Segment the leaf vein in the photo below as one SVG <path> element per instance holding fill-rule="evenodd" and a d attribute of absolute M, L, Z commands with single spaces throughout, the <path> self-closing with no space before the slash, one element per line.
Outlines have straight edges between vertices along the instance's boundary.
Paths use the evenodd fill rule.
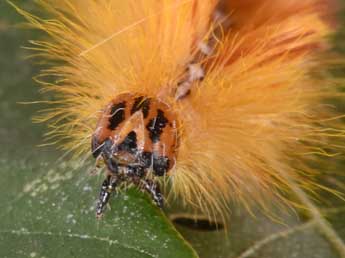
<path fill-rule="evenodd" d="M 111 246 L 114 245 L 118 245 L 124 248 L 128 249 L 133 250 L 141 254 L 144 254 L 148 256 L 153 258 L 157 258 L 158 256 L 140 248 L 130 245 L 121 243 L 117 240 L 113 240 L 109 238 L 105 237 L 101 237 L 89 235 L 85 235 L 73 233 L 56 233 L 47 231 L 47 232 L 34 231 L 12 230 L 8 231 L 4 230 L 6 231 L 0 231 L 0 234 L 13 234 L 21 236 L 39 235 L 48 236 L 66 237 L 71 238 L 76 238 L 84 240 L 88 239 L 89 240 L 95 240 L 99 241 L 106 242 Z"/>
<path fill-rule="evenodd" d="M 317 221 L 313 220 L 312 220 L 308 222 L 301 225 L 296 226 L 287 230 L 281 231 L 277 233 L 273 234 L 270 235 L 263 239 L 258 241 L 253 245 L 249 248 L 247 249 L 238 256 L 235 258 L 247 258 L 254 254 L 258 251 L 263 247 L 273 242 L 282 238 L 288 237 L 288 236 L 300 231 L 304 230 L 315 225 Z"/>

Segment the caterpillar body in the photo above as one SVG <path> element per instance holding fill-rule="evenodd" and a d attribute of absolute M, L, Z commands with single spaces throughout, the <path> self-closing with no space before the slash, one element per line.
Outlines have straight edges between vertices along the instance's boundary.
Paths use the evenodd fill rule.
<path fill-rule="evenodd" d="M 326 98 L 343 98 L 329 78 L 315 78 L 309 74 L 325 68 L 321 56 L 329 50 L 329 37 L 335 29 L 332 13 L 335 2 L 324 0 L 289 1 L 247 0 L 207 0 L 126 0 L 73 1 L 39 0 L 40 4 L 54 19 L 43 19 L 18 9 L 34 27 L 47 32 L 49 39 L 42 41 L 33 41 L 33 49 L 39 51 L 39 56 L 49 61 L 50 68 L 43 70 L 40 77 L 44 89 L 55 94 L 54 108 L 48 110 L 38 121 L 49 123 L 51 130 L 49 136 L 66 150 L 73 151 L 79 156 L 90 154 L 90 141 L 93 156 L 97 159 L 97 164 L 105 164 L 107 178 L 103 183 L 97 208 L 97 216 L 101 216 L 112 192 L 123 182 L 129 182 L 148 192 L 158 206 L 164 205 L 159 183 L 168 181 L 171 185 L 170 193 L 192 207 L 209 215 L 224 214 L 231 200 L 239 201 L 249 208 L 253 202 L 265 209 L 267 201 L 276 200 L 280 203 L 291 204 L 286 195 L 293 183 L 306 190 L 316 186 L 311 178 L 316 173 L 307 161 L 315 161 L 318 154 L 327 154 L 326 149 L 336 150 L 340 144 L 333 144 L 331 140 L 341 136 L 342 126 L 338 113 L 327 105 Z M 55 83 L 43 81 L 46 76 L 57 78 Z"/>

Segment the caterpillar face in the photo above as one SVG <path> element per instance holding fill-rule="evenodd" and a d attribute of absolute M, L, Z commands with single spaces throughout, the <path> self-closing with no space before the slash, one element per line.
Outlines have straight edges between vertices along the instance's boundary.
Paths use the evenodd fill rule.
<path fill-rule="evenodd" d="M 110 171 L 114 173 L 119 167 L 136 168 L 147 171 L 151 169 L 155 176 L 163 176 L 175 165 L 177 142 L 177 121 L 175 115 L 170 111 L 170 107 L 166 104 L 155 98 L 151 98 L 136 94 L 125 93 L 118 96 L 107 105 L 100 117 L 95 131 L 92 138 L 92 153 L 96 158 L 102 155 L 105 160 L 108 160 L 107 166 Z"/>

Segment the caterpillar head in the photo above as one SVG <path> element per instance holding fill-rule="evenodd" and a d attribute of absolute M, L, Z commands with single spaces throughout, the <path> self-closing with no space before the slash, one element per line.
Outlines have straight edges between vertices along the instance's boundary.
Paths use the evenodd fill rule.
<path fill-rule="evenodd" d="M 148 178 L 148 172 L 152 172 L 153 176 L 164 176 L 171 170 L 175 163 L 176 158 L 177 140 L 177 121 L 175 116 L 171 111 L 168 105 L 157 99 L 145 97 L 140 95 L 127 93 L 119 95 L 108 104 L 100 116 L 97 126 L 92 138 L 91 148 L 93 155 L 98 161 L 102 160 L 106 166 L 108 174 L 107 181 L 103 183 L 100 199 L 97 209 L 97 215 L 102 214 L 104 206 L 107 202 L 110 192 L 121 182 L 129 182 L 151 191 L 153 186 L 148 186 L 146 181 L 141 181 Z M 156 198 L 157 192 L 151 194 L 153 198 L 160 207 L 162 198 Z"/>
<path fill-rule="evenodd" d="M 105 108 L 100 117 L 95 131 L 93 135 L 91 147 L 94 158 L 103 158 L 109 170 L 112 172 L 112 165 L 134 167 L 141 167 L 144 169 L 152 169 L 154 175 L 163 176 L 174 166 L 176 158 L 177 138 L 177 122 L 176 117 L 171 111 L 169 106 L 159 100 L 138 95 L 125 93 L 120 95 L 111 101 Z"/>

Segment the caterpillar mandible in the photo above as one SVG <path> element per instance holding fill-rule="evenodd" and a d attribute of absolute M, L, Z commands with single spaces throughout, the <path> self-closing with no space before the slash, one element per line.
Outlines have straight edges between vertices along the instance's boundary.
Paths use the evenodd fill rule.
<path fill-rule="evenodd" d="M 210 215 L 225 213 L 231 200 L 239 201 L 247 207 L 254 203 L 264 208 L 267 201 L 290 204 L 286 194 L 294 183 L 305 189 L 314 187 L 312 176 L 315 172 L 308 162 L 316 160 L 316 155 L 326 153 L 330 149 L 336 151 L 340 144 L 332 144 L 332 140 L 340 137 L 343 126 L 338 113 L 327 105 L 327 98 L 343 98 L 329 79 L 310 76 L 326 68 L 321 56 L 329 50 L 329 38 L 336 26 L 331 19 L 334 2 L 325 0 L 288 1 L 248 0 L 244 1 L 234 0 L 128 0 L 70 1 L 42 0 L 37 2 L 52 18 L 44 19 L 18 9 L 29 21 L 33 27 L 45 31 L 49 39 L 31 42 L 39 57 L 49 61 L 50 67 L 41 72 L 42 81 L 46 76 L 56 78 L 54 83 L 41 82 L 45 90 L 55 94 L 54 107 L 37 119 L 50 125 L 50 137 L 68 151 L 72 150 L 79 156 L 90 154 L 90 148 L 98 166 L 105 167 L 106 178 L 101 188 L 96 214 L 102 216 L 111 193 L 124 182 L 133 184 L 149 194 L 158 206 L 163 206 L 164 197 L 160 190 L 160 183 L 168 181 L 171 185 L 170 193 L 180 198 L 181 202 Z"/>

